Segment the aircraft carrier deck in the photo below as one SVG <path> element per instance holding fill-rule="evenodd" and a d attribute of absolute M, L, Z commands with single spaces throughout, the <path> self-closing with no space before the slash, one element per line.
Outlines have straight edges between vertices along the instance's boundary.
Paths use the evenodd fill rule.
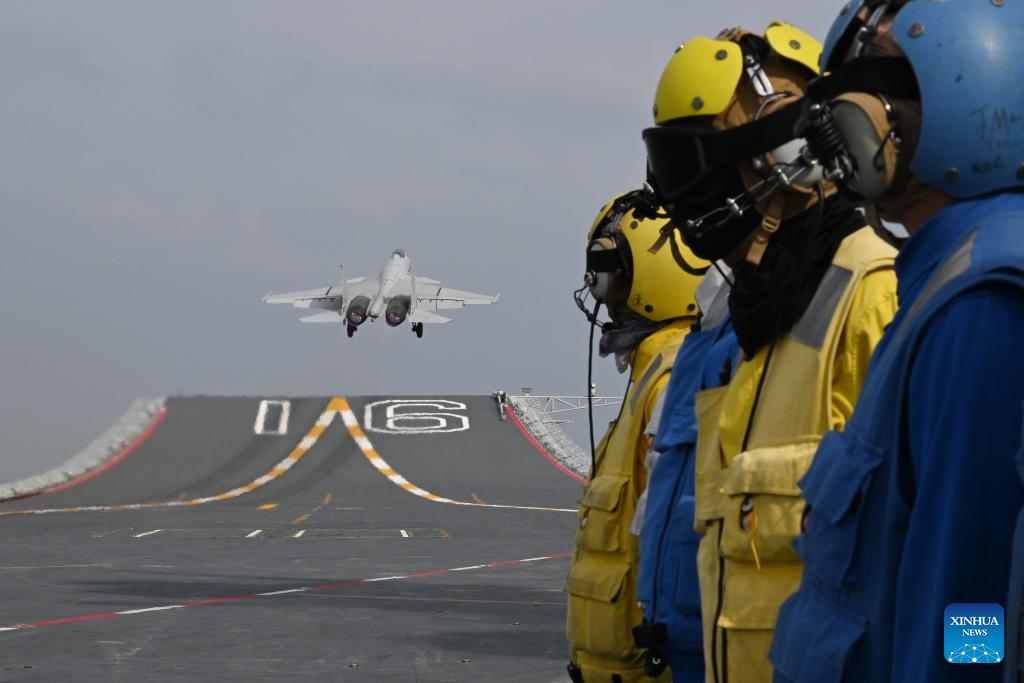
<path fill-rule="evenodd" d="M 0 502 L 4 550 L 0 565 L 0 680 L 143 681 L 147 680 L 564 681 L 564 580 L 572 547 L 580 480 L 549 460 L 513 419 L 502 421 L 492 397 L 365 398 L 337 397 L 283 399 L 192 397 L 169 398 L 155 419 L 128 445 L 99 467 L 39 494 Z"/>

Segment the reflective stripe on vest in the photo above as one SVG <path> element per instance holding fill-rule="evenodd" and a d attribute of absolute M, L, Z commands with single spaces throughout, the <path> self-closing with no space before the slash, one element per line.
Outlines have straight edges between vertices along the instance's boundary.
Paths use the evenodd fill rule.
<path fill-rule="evenodd" d="M 895 343 L 902 344 L 911 328 L 913 323 L 924 307 L 941 288 L 969 269 L 971 264 L 976 232 L 972 232 L 938 270 L 934 273 L 908 311 L 897 335 Z"/>
<path fill-rule="evenodd" d="M 831 428 L 831 390 L 834 360 L 854 297 L 864 276 L 875 270 L 892 267 L 896 251 L 867 227 L 844 239 L 807 309 L 787 336 L 776 341 L 755 412 L 751 417 L 746 449 L 724 464 L 718 422 L 728 387 L 698 394 L 698 431 L 695 529 L 703 535 L 698 554 L 705 637 L 705 660 L 709 669 L 708 680 L 720 683 L 771 681 L 772 672 L 767 657 L 780 604 L 798 587 L 803 568 L 791 543 L 799 534 L 804 505 L 797 483 L 810 465 L 822 435 Z"/>

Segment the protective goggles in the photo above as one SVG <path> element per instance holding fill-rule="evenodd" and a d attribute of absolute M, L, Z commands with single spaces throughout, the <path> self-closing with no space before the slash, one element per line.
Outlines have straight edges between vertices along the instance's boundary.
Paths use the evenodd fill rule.
<path fill-rule="evenodd" d="M 805 97 L 744 125 L 724 130 L 710 130 L 706 127 L 666 125 L 645 129 L 643 135 L 648 157 L 649 179 L 659 202 L 665 205 L 704 201 L 720 191 L 720 175 L 721 169 L 769 152 L 797 138 L 813 136 L 810 108 L 814 103 L 830 101 L 841 94 L 851 92 L 883 93 L 893 97 L 918 98 L 918 90 L 912 69 L 905 59 L 885 57 L 865 57 L 846 64 L 830 75 L 810 82 Z"/>
<path fill-rule="evenodd" d="M 667 125 L 645 129 L 642 134 L 647 151 L 650 176 L 649 180 L 662 204 L 673 204 L 681 201 L 696 202 L 708 199 L 719 191 L 721 169 L 770 151 L 796 138 L 794 131 L 801 115 L 800 103 L 793 103 L 746 125 L 720 131 L 703 127 Z"/>

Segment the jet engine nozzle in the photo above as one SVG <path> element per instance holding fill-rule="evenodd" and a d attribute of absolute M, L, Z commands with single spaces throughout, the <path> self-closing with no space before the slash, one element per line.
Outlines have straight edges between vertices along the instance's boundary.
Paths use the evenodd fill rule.
<path fill-rule="evenodd" d="M 353 298 L 347 309 L 346 318 L 349 324 L 357 327 L 363 323 L 367 317 L 367 311 L 370 304 L 370 299 L 366 296 L 358 296 Z"/>
<path fill-rule="evenodd" d="M 403 296 L 393 298 L 388 305 L 385 314 L 385 319 L 387 324 L 392 327 L 396 327 L 404 322 L 408 314 L 410 307 L 410 298 Z"/>

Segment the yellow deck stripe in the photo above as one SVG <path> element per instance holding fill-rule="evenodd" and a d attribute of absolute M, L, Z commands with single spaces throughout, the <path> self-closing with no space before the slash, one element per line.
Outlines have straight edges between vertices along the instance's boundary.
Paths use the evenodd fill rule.
<path fill-rule="evenodd" d="M 159 508 L 187 507 L 236 498 L 261 488 L 285 473 L 308 452 L 333 421 L 336 415 L 341 416 L 346 428 L 360 450 L 373 466 L 396 485 L 417 496 L 434 502 L 473 507 L 564 512 L 577 512 L 572 508 L 562 508 L 479 503 L 454 500 L 435 495 L 409 482 L 390 466 L 376 451 L 360 426 L 347 400 L 342 397 L 335 397 L 329 401 L 328 405 L 297 447 L 267 473 L 247 484 L 216 495 L 188 500 L 179 500 L 148 503 L 8 511 L 0 512 L 0 516 L 42 514 L 68 512 L 114 511 Z M 330 499 L 325 496 L 325 503 Z"/>
<path fill-rule="evenodd" d="M 372 445 L 359 425 L 358 421 L 346 400 L 339 397 L 330 402 L 332 406 L 337 404 L 337 409 L 346 428 L 360 450 L 371 464 L 395 485 L 419 497 L 436 502 L 464 506 L 507 509 L 566 512 L 576 513 L 575 509 L 478 503 L 452 500 L 431 493 L 411 483 L 399 474 L 384 460 Z"/>
<path fill-rule="evenodd" d="M 215 495 L 187 500 L 179 500 L 148 503 L 96 506 L 85 506 L 62 508 L 8 511 L 0 512 L 0 516 L 26 515 L 71 512 L 116 511 L 161 508 L 187 507 L 236 498 L 261 488 L 282 475 L 304 456 L 337 415 L 340 404 L 347 407 L 348 403 L 336 398 L 331 400 L 314 425 L 300 443 L 305 442 L 305 447 L 296 447 L 267 473 L 247 484 Z"/>

